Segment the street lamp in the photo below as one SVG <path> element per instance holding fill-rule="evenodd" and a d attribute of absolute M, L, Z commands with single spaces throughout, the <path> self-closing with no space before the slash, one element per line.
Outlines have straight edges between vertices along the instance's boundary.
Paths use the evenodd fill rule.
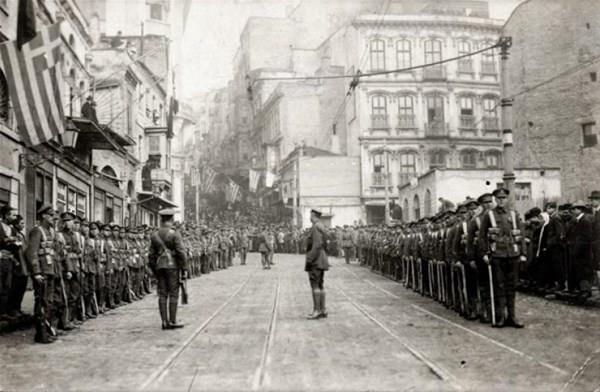
<path fill-rule="evenodd" d="M 76 146 L 79 134 L 79 130 L 77 129 L 71 128 L 67 128 L 67 129 L 61 136 L 62 143 L 64 147 L 66 147 L 74 149 Z"/>

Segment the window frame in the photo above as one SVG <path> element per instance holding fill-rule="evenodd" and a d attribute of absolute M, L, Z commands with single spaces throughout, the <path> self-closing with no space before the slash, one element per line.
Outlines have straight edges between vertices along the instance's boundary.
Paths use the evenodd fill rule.
<path fill-rule="evenodd" d="M 407 39 L 401 39 L 396 41 L 396 54 L 397 68 L 399 69 L 408 68 L 412 67 L 412 42 Z M 406 57 L 408 57 L 408 64 L 406 64 Z"/>
<path fill-rule="evenodd" d="M 380 38 L 374 38 L 369 41 L 370 71 L 382 71 L 386 69 L 386 58 L 385 49 L 386 45 L 384 40 Z M 374 48 L 374 43 L 376 45 Z"/>

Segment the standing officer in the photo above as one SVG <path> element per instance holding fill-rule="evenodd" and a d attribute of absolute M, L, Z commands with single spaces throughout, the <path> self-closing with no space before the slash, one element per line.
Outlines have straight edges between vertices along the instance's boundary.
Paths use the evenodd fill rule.
<path fill-rule="evenodd" d="M 247 229 L 245 229 L 245 228 L 241 230 L 239 239 L 240 249 L 240 253 L 241 265 L 245 265 L 246 263 L 247 256 L 249 245 L 249 239 Z"/>
<path fill-rule="evenodd" d="M 61 214 L 61 220 L 63 224 L 62 232 L 57 233 L 57 240 L 61 245 L 63 250 L 62 255 L 63 278 L 65 295 L 67 301 L 65 310 L 67 311 L 63 314 L 63 324 L 68 331 L 71 323 L 75 318 L 75 313 L 78 308 L 78 304 L 81 288 L 79 279 L 80 275 L 79 260 L 81 252 L 81 248 L 73 230 L 75 215 L 66 211 Z"/>
<path fill-rule="evenodd" d="M 46 205 L 37 210 L 37 215 L 40 225 L 33 228 L 29 234 L 29 244 L 26 250 L 26 259 L 31 272 L 34 292 L 34 310 L 35 328 L 36 332 L 34 338 L 35 342 L 47 344 L 52 342 L 53 329 L 49 326 L 54 317 L 53 298 L 55 287 L 56 277 L 59 272 L 57 260 L 54 251 L 54 245 L 55 233 L 53 229 L 54 223 L 54 212 L 51 205 Z"/>
<path fill-rule="evenodd" d="M 327 253 L 327 244 L 326 229 L 320 221 L 321 212 L 313 209 L 311 212 L 310 219 L 313 225 L 307 241 L 307 249 L 305 267 L 305 271 L 308 272 L 310 285 L 311 285 L 313 301 L 313 313 L 307 317 L 310 319 L 327 318 L 326 303 L 326 297 L 324 287 L 324 274 L 329 268 Z"/>
<path fill-rule="evenodd" d="M 13 249 L 13 255 L 15 259 L 15 263 L 13 267 L 11 290 L 9 294 L 9 300 L 8 304 L 9 316 L 15 317 L 19 317 L 24 315 L 21 310 L 21 305 L 26 291 L 29 274 L 29 270 L 25 258 L 25 249 L 27 248 L 25 236 L 23 231 L 25 227 L 25 223 L 23 218 L 21 215 L 17 215 L 13 221 L 12 226 L 16 240 Z"/>
<path fill-rule="evenodd" d="M 14 217 L 14 209 L 7 205 L 5 205 L 0 208 L 0 292 L 0 319 L 11 319 L 8 314 L 9 308 L 9 294 L 11 290 L 12 282 L 13 267 L 15 263 L 14 252 L 16 238 L 13 233 L 11 222 Z"/>
<path fill-rule="evenodd" d="M 572 224 L 568 227 L 566 236 L 568 245 L 571 273 L 573 277 L 573 282 L 580 299 L 584 300 L 590 297 L 594 275 L 594 264 L 593 259 L 592 244 L 594 240 L 593 235 L 593 223 L 591 217 L 584 213 L 586 206 L 584 202 L 580 200 L 572 204 L 572 211 L 574 218 Z"/>
<path fill-rule="evenodd" d="M 344 225 L 343 232 L 341 238 L 341 245 L 343 249 L 346 264 L 350 264 L 351 254 L 355 245 L 352 233 L 350 232 L 347 225 Z"/>
<path fill-rule="evenodd" d="M 516 287 L 518 280 L 519 262 L 527 260 L 523 254 L 521 226 L 520 218 L 516 212 L 508 208 L 507 201 L 509 191 L 501 187 L 493 191 L 497 206 L 483 216 L 479 240 L 481 252 L 485 263 L 492 266 L 493 278 L 494 302 L 498 305 L 495 309 L 495 318 L 492 322 L 493 326 L 500 328 L 506 326 L 517 328 L 525 327 L 517 320 L 515 311 Z"/>
<path fill-rule="evenodd" d="M 162 329 L 169 329 L 182 328 L 184 325 L 177 322 L 177 312 L 179 292 L 179 287 L 180 273 L 185 280 L 187 277 L 187 263 L 185 251 L 180 234 L 173 229 L 173 219 L 175 211 L 171 209 L 167 209 L 159 212 L 161 219 L 161 227 L 151 237 L 151 243 L 149 251 L 149 264 L 155 275 L 157 280 L 157 288 L 159 299 L 159 310 L 162 322 Z"/>

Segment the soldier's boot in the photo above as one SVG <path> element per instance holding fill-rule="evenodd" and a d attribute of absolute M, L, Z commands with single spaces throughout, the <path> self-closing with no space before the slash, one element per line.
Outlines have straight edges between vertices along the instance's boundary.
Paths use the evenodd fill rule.
<path fill-rule="evenodd" d="M 493 323 L 493 327 L 498 328 L 502 328 L 506 326 L 506 318 L 505 314 L 506 304 L 506 300 L 503 298 L 499 298 L 497 302 L 498 306 L 495 309 L 495 322 Z"/>
<path fill-rule="evenodd" d="M 312 320 L 317 319 L 320 317 L 321 311 L 321 297 L 320 290 L 316 289 L 313 289 L 312 293 L 313 299 L 313 313 L 307 316 L 307 319 L 311 319 Z"/>
<path fill-rule="evenodd" d="M 326 308 L 326 294 L 325 290 L 320 290 L 320 317 L 323 318 L 327 318 L 328 316 L 328 314 Z"/>
<path fill-rule="evenodd" d="M 169 329 L 177 329 L 182 328 L 185 326 L 182 324 L 177 322 L 177 309 L 178 307 L 177 298 L 173 299 L 175 300 L 170 300 L 169 303 Z"/>
<path fill-rule="evenodd" d="M 158 301 L 159 307 L 159 311 L 161 319 L 162 325 L 162 330 L 169 329 L 169 322 L 167 306 L 167 302 L 166 298 L 159 298 L 159 303 Z"/>
<path fill-rule="evenodd" d="M 35 322 L 35 326 L 36 334 L 35 332 L 34 340 L 36 343 L 47 344 L 53 343 L 55 341 L 49 335 L 46 327 L 43 320 L 41 319 L 36 319 Z"/>
<path fill-rule="evenodd" d="M 524 324 L 523 324 L 516 318 L 515 307 L 515 300 L 514 296 L 509 295 L 507 299 L 507 306 L 508 316 L 505 322 L 505 326 L 507 326 L 515 328 L 524 328 Z"/>

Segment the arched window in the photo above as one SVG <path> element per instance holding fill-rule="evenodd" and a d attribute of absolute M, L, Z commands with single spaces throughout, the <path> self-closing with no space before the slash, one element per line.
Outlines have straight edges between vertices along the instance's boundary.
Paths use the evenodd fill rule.
<path fill-rule="evenodd" d="M 435 39 L 433 40 L 429 40 L 424 42 L 424 48 L 425 64 L 431 64 L 439 62 L 442 60 L 442 41 Z M 423 71 L 423 75 L 424 79 L 431 79 L 438 80 L 444 78 L 444 68 L 442 64 L 425 67 Z"/>
<path fill-rule="evenodd" d="M 471 57 L 466 57 L 458 60 L 458 73 L 472 74 L 474 72 L 473 65 Z M 461 56 L 468 55 L 471 51 L 471 46 L 470 42 L 466 41 L 460 41 L 458 44 L 458 55 Z"/>
<path fill-rule="evenodd" d="M 432 213 L 432 208 L 431 202 L 432 204 L 431 196 L 431 192 L 428 188 L 425 193 L 424 205 L 425 215 L 426 216 L 430 216 Z"/>
<path fill-rule="evenodd" d="M 443 150 L 434 150 L 429 153 L 429 165 L 430 169 L 431 169 L 440 168 L 438 169 L 445 168 L 447 165 L 447 155 L 448 155 L 447 151 Z"/>
<path fill-rule="evenodd" d="M 414 220 L 419 220 L 421 217 L 420 201 L 418 195 L 415 195 L 413 201 Z"/>
<path fill-rule="evenodd" d="M 409 203 L 407 199 L 405 197 L 403 204 L 403 217 L 404 221 L 409 221 L 410 219 Z"/>
<path fill-rule="evenodd" d="M 381 39 L 374 39 L 370 41 L 370 65 L 372 71 L 376 71 L 385 70 L 385 41 Z"/>
<path fill-rule="evenodd" d="M 397 57 L 397 65 L 398 69 L 408 68 L 412 66 L 411 51 L 411 42 L 405 38 L 401 40 L 397 41 L 396 45 Z"/>
<path fill-rule="evenodd" d="M 475 168 L 477 164 L 477 160 L 480 153 L 476 150 L 468 149 L 469 150 L 465 150 L 461 151 L 460 156 L 461 160 L 461 164 L 463 168 Z"/>
<path fill-rule="evenodd" d="M 484 96 L 482 101 L 483 111 L 483 127 L 484 131 L 489 131 L 498 132 L 500 128 L 499 120 L 498 115 L 498 109 L 499 103 L 497 97 L 493 96 Z"/>
<path fill-rule="evenodd" d="M 427 127 L 427 136 L 445 136 L 445 120 L 444 101 L 444 97 L 438 94 L 431 94 L 426 97 L 427 109 L 427 118 L 428 122 Z"/>
<path fill-rule="evenodd" d="M 373 129 L 385 129 L 389 128 L 387 110 L 387 101 L 385 95 L 374 95 L 371 100 L 372 126 Z"/>
<path fill-rule="evenodd" d="M 112 181 L 114 185 L 119 186 L 119 183 L 117 175 L 115 171 L 111 166 L 107 165 L 101 169 L 101 173 L 106 175 L 108 179 Z"/>
<path fill-rule="evenodd" d="M 501 152 L 497 150 L 490 150 L 485 153 L 485 162 L 486 168 L 495 169 L 500 168 L 502 163 L 502 159 Z"/>
<path fill-rule="evenodd" d="M 398 123 L 398 128 L 403 129 L 411 129 L 415 128 L 414 100 L 412 95 L 403 95 L 398 98 L 398 110 L 399 114 Z"/>
<path fill-rule="evenodd" d="M 0 69 L 0 122 L 10 127 L 10 110 L 9 112 L 10 104 L 10 100 L 8 88 L 8 84 L 3 72 Z"/>
<path fill-rule="evenodd" d="M 493 75 L 493 76 L 497 75 L 496 66 L 496 56 L 495 49 L 491 49 L 482 53 L 482 57 L 481 72 L 482 75 Z M 489 47 L 493 45 L 492 41 L 483 43 L 483 47 Z"/>
<path fill-rule="evenodd" d="M 399 185 L 403 185 L 410 182 L 410 179 L 415 176 L 417 171 L 416 166 L 417 154 L 411 150 L 407 152 L 401 152 L 399 156 L 400 166 L 400 181 Z"/>

